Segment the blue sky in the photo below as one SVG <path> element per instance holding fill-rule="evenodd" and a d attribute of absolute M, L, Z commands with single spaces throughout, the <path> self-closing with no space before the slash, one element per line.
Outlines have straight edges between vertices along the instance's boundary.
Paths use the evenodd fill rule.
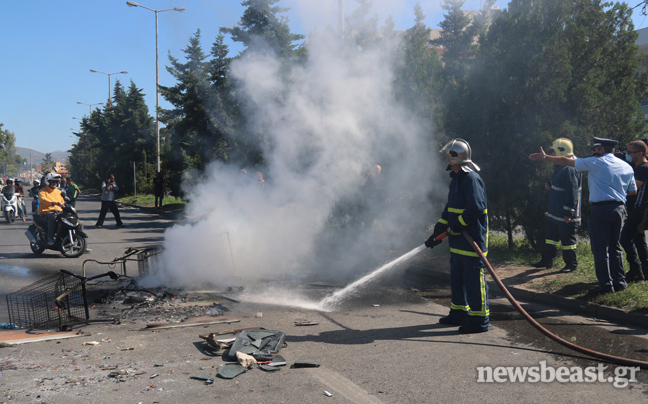
<path fill-rule="evenodd" d="M 78 103 L 94 104 L 108 101 L 108 76 L 89 72 L 93 69 L 108 73 L 128 71 L 127 75 L 112 75 L 111 86 L 118 78 L 127 88 L 131 80 L 146 93 L 146 100 L 152 115 L 155 104 L 155 13 L 139 7 L 128 7 L 125 0 L 3 1 L 0 17 L 0 46 L 2 58 L 0 65 L 0 123 L 16 135 L 16 145 L 44 152 L 69 149 L 76 138 L 71 134 L 80 124 L 73 117 L 81 118 L 89 113 L 89 107 Z M 165 70 L 168 52 L 180 59 L 189 39 L 197 29 L 201 30 L 204 50 L 209 51 L 220 27 L 231 27 L 237 24 L 243 12 L 240 0 L 140 0 L 141 5 L 158 10 L 182 6 L 187 9 L 183 12 L 167 11 L 159 14 L 160 79 L 161 85 L 174 85 L 173 79 Z M 306 34 L 318 26 L 337 26 L 338 0 L 281 0 L 277 5 L 292 8 L 287 14 L 293 31 Z M 383 21 L 386 15 L 392 15 L 398 29 L 408 29 L 413 23 L 413 8 L 418 0 L 373 0 L 374 11 Z M 429 26 L 435 28 L 443 18 L 440 0 L 420 0 Z M 648 22 L 637 8 L 633 19 L 637 28 L 646 27 Z M 345 14 L 352 12 L 358 4 L 353 0 L 345 0 Z M 480 0 L 467 0 L 464 9 L 479 9 Z M 508 1 L 498 0 L 494 6 L 506 8 Z M 232 57 L 240 50 L 229 41 Z M 635 0 L 628 3 L 633 6 L 641 2 Z M 161 99 L 162 107 L 169 106 Z"/>

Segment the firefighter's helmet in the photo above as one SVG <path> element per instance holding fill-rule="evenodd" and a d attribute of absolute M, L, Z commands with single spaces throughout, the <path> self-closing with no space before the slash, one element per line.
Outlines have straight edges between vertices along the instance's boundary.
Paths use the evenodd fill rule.
<path fill-rule="evenodd" d="M 551 144 L 551 149 L 555 151 L 557 157 L 558 156 L 569 157 L 573 155 L 573 144 L 569 139 L 565 138 L 558 138 Z"/>
<path fill-rule="evenodd" d="M 480 169 L 471 159 L 471 148 L 467 141 L 459 138 L 449 141 L 440 151 L 440 153 L 444 153 L 449 166 L 459 164 L 463 172 L 479 171 Z"/>

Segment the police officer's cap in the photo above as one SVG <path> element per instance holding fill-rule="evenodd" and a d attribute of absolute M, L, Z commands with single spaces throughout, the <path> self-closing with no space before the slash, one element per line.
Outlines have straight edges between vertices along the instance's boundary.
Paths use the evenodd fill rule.
<path fill-rule="evenodd" d="M 603 138 L 594 137 L 594 141 L 592 147 L 593 148 L 595 147 L 614 148 L 619 142 L 615 140 Z"/>

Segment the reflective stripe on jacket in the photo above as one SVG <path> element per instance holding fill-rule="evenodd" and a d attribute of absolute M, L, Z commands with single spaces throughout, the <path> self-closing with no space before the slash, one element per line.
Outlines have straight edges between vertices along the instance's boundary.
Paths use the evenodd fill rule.
<path fill-rule="evenodd" d="M 478 173 L 460 171 L 459 173 L 451 172 L 450 175 L 452 179 L 449 189 L 448 201 L 439 221 L 450 226 L 457 220 L 464 226 L 470 235 L 484 253 L 487 254 L 488 248 L 488 223 L 486 193 L 484 183 Z M 463 235 L 449 235 L 450 253 L 474 257 L 479 257 Z"/>
<path fill-rule="evenodd" d="M 564 224 L 564 216 L 571 217 L 571 222 L 579 224 L 581 220 L 581 206 L 582 174 L 577 171 L 574 167 L 564 166 L 557 166 L 554 173 L 551 184 L 551 189 L 549 197 L 549 205 L 547 214 L 548 218 Z"/>

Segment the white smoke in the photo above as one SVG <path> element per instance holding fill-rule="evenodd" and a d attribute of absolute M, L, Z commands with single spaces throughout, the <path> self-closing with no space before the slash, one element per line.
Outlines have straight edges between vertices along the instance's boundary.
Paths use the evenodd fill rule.
<path fill-rule="evenodd" d="M 250 54 L 232 64 L 231 71 L 240 84 L 248 119 L 267 141 L 264 153 L 267 162 L 263 168 L 247 167 L 249 177 L 245 177 L 234 164 L 213 163 L 209 166 L 202 184 L 189 190 L 188 220 L 169 229 L 165 233 L 163 267 L 149 283 L 181 286 L 251 284 L 262 280 L 295 279 L 316 275 L 321 279 L 345 281 L 372 268 L 375 260 L 387 257 L 389 249 L 400 247 L 408 250 L 424 241 L 424 228 L 430 222 L 429 211 L 440 209 L 430 205 L 429 196 L 442 163 L 436 152 L 430 153 L 433 128 L 420 123 L 394 99 L 392 87 L 397 44 L 389 41 L 369 49 L 361 49 L 341 40 L 334 30 L 326 30 L 308 39 L 308 61 L 303 66 L 287 70 L 278 59 L 268 55 Z M 382 166 L 381 195 L 365 202 L 364 210 L 377 210 L 366 223 L 343 226 L 344 216 L 338 209 L 358 196 L 365 173 L 374 163 Z M 256 170 L 264 171 L 265 185 L 261 186 L 254 178 Z"/>

